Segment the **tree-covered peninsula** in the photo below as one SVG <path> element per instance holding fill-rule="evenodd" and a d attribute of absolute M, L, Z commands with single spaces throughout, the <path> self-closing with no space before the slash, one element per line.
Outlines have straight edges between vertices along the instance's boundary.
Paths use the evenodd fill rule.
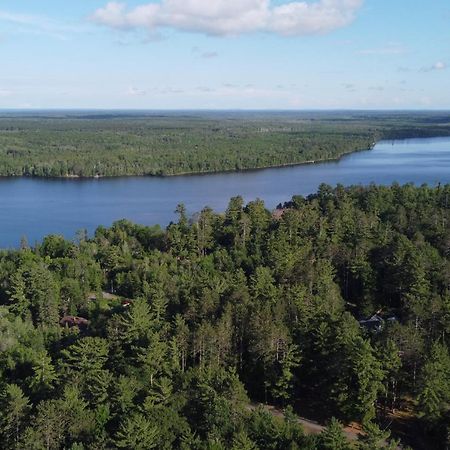
<path fill-rule="evenodd" d="M 447 448 L 450 425 L 450 295 L 450 186 L 332 187 L 324 185 L 308 198 L 297 196 L 271 213 L 259 199 L 245 205 L 240 197 L 232 198 L 224 215 L 206 208 L 190 220 L 180 204 L 178 221 L 163 229 L 119 221 L 110 228 L 99 227 L 92 238 L 80 231 L 75 242 L 51 235 L 31 249 L 24 240 L 20 249 L 0 252 L 0 448 L 5 449 L 262 449 L 385 449 L 407 444 L 415 448 Z M 318 421 L 313 426 L 299 416 Z"/>
<path fill-rule="evenodd" d="M 45 112 L 25 113 L 0 113 L 0 176 L 79 177 L 170 175 L 232 171 L 315 162 L 339 158 L 348 153 L 371 148 L 377 140 L 409 137 L 450 136 L 450 114 L 435 112 L 422 113 L 342 112 L 202 112 L 167 113 L 134 112 Z"/>

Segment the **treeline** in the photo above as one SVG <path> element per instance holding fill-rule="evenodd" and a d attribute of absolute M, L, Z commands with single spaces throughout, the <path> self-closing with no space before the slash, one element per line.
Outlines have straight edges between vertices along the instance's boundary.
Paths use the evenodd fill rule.
<path fill-rule="evenodd" d="M 190 220 L 181 204 L 177 210 L 180 219 L 165 230 L 119 221 L 110 228 L 99 227 L 92 239 L 80 231 L 75 243 L 53 235 L 31 249 L 24 239 L 19 250 L 0 253 L 0 448 L 9 449 L 271 449 L 393 449 L 399 444 L 389 438 L 401 436 L 403 445 L 426 441 L 429 448 L 447 448 L 449 443 L 450 367 L 449 343 L 450 323 L 450 226 L 450 186 L 332 187 L 322 185 L 317 193 L 307 198 L 296 196 L 273 214 L 258 199 L 245 205 L 240 197 L 232 198 L 225 214 L 216 214 L 207 207 Z M 329 426 L 319 435 L 308 435 L 297 420 L 296 414 L 316 419 Z M 365 430 L 356 441 L 349 442 L 341 427 L 355 421 Z M 258 402 L 272 404 L 285 411 L 283 418 L 251 405 Z"/>
<path fill-rule="evenodd" d="M 380 138 L 392 138 L 450 135 L 450 119 L 431 113 L 427 115 L 417 113 L 406 116 L 401 114 L 313 113 L 307 115 L 300 113 L 227 113 L 199 113 L 186 116 L 178 114 L 168 115 L 87 114 L 83 115 L 76 114 L 48 116 L 7 115 L 0 117 L 0 176 L 72 177 L 168 175 L 243 170 L 339 158 L 343 154 L 370 148 Z"/>

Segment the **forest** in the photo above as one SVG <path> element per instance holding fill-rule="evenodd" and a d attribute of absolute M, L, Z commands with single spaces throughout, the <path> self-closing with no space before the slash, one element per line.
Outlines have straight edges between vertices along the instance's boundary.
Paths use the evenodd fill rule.
<path fill-rule="evenodd" d="M 321 185 L 316 195 L 295 197 L 271 212 L 260 199 L 245 204 L 240 197 L 232 198 L 226 211 L 220 215 L 208 208 L 189 218 L 182 203 L 177 207 L 178 219 L 166 228 L 148 227 L 121 220 L 109 228 L 99 227 L 93 237 L 81 230 L 73 241 L 52 234 L 31 248 L 24 237 L 20 249 L 0 251 L 0 449 L 127 449 L 131 450 L 162 449 L 258 450 L 271 449 L 367 450 L 403 448 L 446 449 L 450 443 L 450 263 L 450 186 L 387 186 L 350 187 Z M 313 419 L 324 426 L 320 433 L 310 433 L 298 417 Z M 350 440 L 345 427 L 350 424 L 358 430 Z"/>
<path fill-rule="evenodd" d="M 369 149 L 379 140 L 411 137 L 450 136 L 450 117 L 448 113 L 437 112 L 261 112 L 110 112 L 4 112 L 0 112 L 0 176 L 68 177 L 157 176 L 244 170 L 337 159 L 346 153 Z"/>

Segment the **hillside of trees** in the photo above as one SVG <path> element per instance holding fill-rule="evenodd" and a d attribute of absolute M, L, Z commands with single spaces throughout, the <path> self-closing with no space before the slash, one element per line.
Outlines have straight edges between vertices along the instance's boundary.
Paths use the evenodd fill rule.
<path fill-rule="evenodd" d="M 92 238 L 81 231 L 74 242 L 52 235 L 31 249 L 24 238 L 20 249 L 0 252 L 0 449 L 209 449 L 213 450 L 298 449 L 393 449 L 400 445 L 415 448 L 448 449 L 450 432 L 450 227 L 450 186 L 333 187 L 322 185 L 317 193 L 306 198 L 296 196 L 272 214 L 259 199 L 245 205 L 240 197 L 232 198 L 224 215 L 206 208 L 190 220 L 182 204 L 178 208 L 179 220 L 166 228 L 138 226 L 123 219 L 109 228 L 99 227 Z M 298 422 L 297 416 L 314 419 L 327 426 L 322 433 L 310 436 Z M 365 430 L 353 441 L 347 440 L 342 428 L 353 421 Z M 283 416 L 273 415 L 257 403 L 274 405 L 285 412 Z"/>
<path fill-rule="evenodd" d="M 68 113 L 42 112 L 38 113 L 0 113 L 0 176 L 73 177 L 167 175 L 243 170 L 333 159 L 354 151 L 369 149 L 377 140 L 411 137 L 450 136 L 450 116 L 446 113 L 433 112 L 427 113 L 311 112 L 307 113 L 245 112 L 164 113 L 76 112 Z"/>

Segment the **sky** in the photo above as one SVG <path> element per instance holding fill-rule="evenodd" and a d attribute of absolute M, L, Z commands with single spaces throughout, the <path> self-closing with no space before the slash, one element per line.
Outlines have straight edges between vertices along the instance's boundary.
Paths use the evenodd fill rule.
<path fill-rule="evenodd" d="M 277 109 L 284 110 L 331 109 L 450 109 L 450 0 L 119 0 L 0 0 L 0 109 Z"/>

